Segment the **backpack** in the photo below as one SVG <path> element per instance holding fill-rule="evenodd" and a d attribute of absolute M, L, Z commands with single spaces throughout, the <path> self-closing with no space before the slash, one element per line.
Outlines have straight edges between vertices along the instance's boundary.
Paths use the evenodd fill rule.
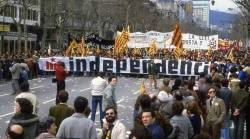
<path fill-rule="evenodd" d="M 23 67 L 20 72 L 20 76 L 19 81 L 21 83 L 28 80 L 28 73 Z"/>

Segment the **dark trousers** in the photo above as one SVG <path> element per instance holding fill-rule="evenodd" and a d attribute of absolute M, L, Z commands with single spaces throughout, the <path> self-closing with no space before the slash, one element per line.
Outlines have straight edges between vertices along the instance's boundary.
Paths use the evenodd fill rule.
<path fill-rule="evenodd" d="M 219 124 L 205 123 L 207 124 L 205 130 L 206 128 L 206 130 L 212 138 L 213 139 L 220 139 L 221 136 L 221 132 L 222 126 L 223 125 Z"/>
<path fill-rule="evenodd" d="M 65 90 L 65 80 L 57 80 L 57 89 L 56 100 L 56 104 L 60 103 L 59 102 L 59 100 L 58 95 L 61 90 Z"/>
<path fill-rule="evenodd" d="M 234 129 L 233 134 L 233 138 L 236 139 L 243 139 L 244 135 L 244 125 L 246 116 L 245 112 L 241 112 L 240 115 L 236 116 L 238 117 L 233 117 Z"/>
<path fill-rule="evenodd" d="M 247 111 L 246 114 L 246 135 L 247 137 L 245 138 L 250 139 L 250 111 Z"/>
<path fill-rule="evenodd" d="M 91 120 L 94 121 L 95 121 L 96 112 L 98 104 L 99 104 L 100 118 L 101 128 L 103 125 L 103 121 L 102 120 L 104 116 L 103 112 L 102 107 L 103 96 L 92 96 L 92 103 L 91 116 Z"/>

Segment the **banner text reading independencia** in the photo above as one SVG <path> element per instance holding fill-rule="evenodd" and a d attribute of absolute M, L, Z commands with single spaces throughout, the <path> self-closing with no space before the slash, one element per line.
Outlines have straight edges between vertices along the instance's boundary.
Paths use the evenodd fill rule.
<path fill-rule="evenodd" d="M 147 74 L 148 72 L 148 64 L 150 59 L 130 59 L 130 58 L 119 60 L 103 57 L 87 56 L 89 57 L 54 57 L 40 58 L 39 61 L 39 67 L 41 70 L 48 71 L 54 71 L 56 66 L 56 62 L 60 61 L 64 62 L 68 70 L 72 72 L 103 72 L 131 74 Z M 187 61 L 185 60 L 171 60 L 153 59 L 156 64 L 156 73 L 164 75 L 169 75 L 192 76 L 196 76 L 200 74 L 201 72 L 205 72 L 207 75 L 209 72 L 210 63 L 208 62 Z"/>

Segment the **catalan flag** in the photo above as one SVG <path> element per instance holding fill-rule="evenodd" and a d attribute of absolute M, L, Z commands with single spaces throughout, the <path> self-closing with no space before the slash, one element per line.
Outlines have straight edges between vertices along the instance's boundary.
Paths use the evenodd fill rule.
<path fill-rule="evenodd" d="M 177 23 L 175 27 L 175 31 L 174 31 L 171 44 L 175 46 L 176 47 L 174 51 L 174 55 L 176 59 L 179 59 L 183 54 L 183 48 L 182 39 L 182 35 L 180 27 L 178 23 Z"/>
<path fill-rule="evenodd" d="M 127 29 L 124 30 L 123 28 L 123 32 L 122 30 L 121 35 L 117 36 L 115 40 L 115 47 L 113 48 L 118 49 L 120 47 L 122 47 L 126 45 L 129 40 L 129 27 L 128 25 Z"/>
<path fill-rule="evenodd" d="M 83 37 L 82 36 L 81 43 L 79 44 L 78 51 L 79 53 L 80 51 L 81 56 L 86 56 L 86 45 Z"/>
<path fill-rule="evenodd" d="M 144 81 L 142 81 L 140 87 L 140 91 L 139 89 L 140 94 L 146 94 L 146 89 L 145 88 Z"/>
<path fill-rule="evenodd" d="M 157 52 L 156 42 L 157 41 L 153 40 L 150 47 L 149 47 L 148 51 L 148 55 L 153 58 L 156 54 Z"/>
<path fill-rule="evenodd" d="M 235 61 L 235 58 L 232 47 L 231 49 L 228 55 L 227 54 L 227 59 L 232 60 L 230 61 Z"/>
<path fill-rule="evenodd" d="M 206 54 L 208 57 L 209 59 L 212 55 L 212 50 L 211 46 L 209 46 Z"/>

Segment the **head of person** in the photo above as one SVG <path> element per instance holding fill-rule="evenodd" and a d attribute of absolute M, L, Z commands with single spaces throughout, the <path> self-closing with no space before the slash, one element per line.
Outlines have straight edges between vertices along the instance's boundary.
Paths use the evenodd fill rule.
<path fill-rule="evenodd" d="M 196 101 L 192 101 L 188 103 L 187 106 L 187 112 L 190 114 L 200 115 L 202 113 L 198 104 Z"/>
<path fill-rule="evenodd" d="M 16 99 L 15 108 L 15 113 L 18 113 L 31 114 L 33 113 L 33 106 L 32 104 L 28 99 L 24 98 L 18 98 Z"/>
<path fill-rule="evenodd" d="M 217 72 L 217 68 L 215 67 L 211 67 L 210 72 L 211 70 L 211 74 L 215 74 L 213 73 Z"/>
<path fill-rule="evenodd" d="M 238 75 L 235 73 L 233 73 L 229 76 L 232 78 L 238 78 Z"/>
<path fill-rule="evenodd" d="M 211 86 L 208 90 L 208 94 L 209 98 L 213 98 L 216 97 L 217 93 L 217 88 L 215 86 Z"/>
<path fill-rule="evenodd" d="M 228 85 L 229 83 L 227 79 L 222 79 L 221 82 L 221 86 L 224 87 L 228 87 Z"/>
<path fill-rule="evenodd" d="M 63 90 L 61 90 L 58 95 L 59 101 L 61 103 L 66 103 L 68 100 L 68 95 L 69 95 L 67 91 Z"/>
<path fill-rule="evenodd" d="M 193 88 L 195 84 L 196 83 L 190 80 L 188 81 L 187 82 L 187 89 L 192 90 L 193 90 Z"/>
<path fill-rule="evenodd" d="M 182 82 L 182 80 L 178 78 L 178 79 L 175 80 L 174 85 L 175 86 L 181 86 Z"/>
<path fill-rule="evenodd" d="M 54 135 L 56 135 L 57 127 L 55 124 L 55 119 L 53 117 L 49 116 L 48 117 L 44 117 L 41 121 L 40 124 L 41 122 L 42 128 L 42 132 L 48 133 Z"/>
<path fill-rule="evenodd" d="M 88 99 L 84 98 L 86 97 L 79 96 L 75 99 L 74 104 L 74 106 L 75 112 L 80 113 L 84 113 L 86 109 L 88 106 Z"/>
<path fill-rule="evenodd" d="M 115 86 L 117 83 L 117 77 L 115 76 L 111 76 L 108 78 L 108 82 L 112 85 Z"/>
<path fill-rule="evenodd" d="M 141 119 L 144 126 L 147 127 L 149 125 L 154 123 L 156 119 L 156 115 L 154 111 L 155 110 L 150 109 L 146 109 L 142 111 L 141 116 L 142 119 Z"/>
<path fill-rule="evenodd" d="M 102 78 L 104 78 L 105 74 L 104 72 L 100 72 L 96 75 Z"/>
<path fill-rule="evenodd" d="M 163 85 L 166 87 L 168 87 L 170 82 L 170 79 L 163 79 Z"/>
<path fill-rule="evenodd" d="M 204 72 L 202 72 L 198 75 L 200 75 L 200 78 L 204 78 L 206 75 L 206 73 Z"/>
<path fill-rule="evenodd" d="M 16 124 L 12 124 L 9 128 L 7 132 L 7 139 L 24 139 L 23 134 L 23 127 L 20 125 Z"/>
<path fill-rule="evenodd" d="M 29 92 L 29 83 L 28 82 L 24 82 L 20 84 L 20 90 L 23 92 Z"/>
<path fill-rule="evenodd" d="M 173 94 L 175 100 L 180 101 L 184 100 L 183 99 L 183 96 L 180 90 L 177 90 L 173 92 L 174 96 Z"/>
<path fill-rule="evenodd" d="M 147 94 L 143 94 L 141 97 L 139 102 L 142 109 L 149 108 L 151 107 L 151 99 L 149 95 Z"/>
<path fill-rule="evenodd" d="M 172 109 L 173 115 L 181 115 L 183 110 L 184 110 L 184 106 L 182 102 L 178 101 L 175 101 L 173 104 Z"/>
<path fill-rule="evenodd" d="M 135 128 L 131 130 L 131 135 L 130 133 L 129 139 L 152 139 L 151 133 L 150 132 L 146 127 L 142 126 L 136 126 Z"/>
<path fill-rule="evenodd" d="M 110 106 L 106 108 L 105 111 L 105 118 L 108 123 L 112 123 L 118 118 L 118 114 L 116 108 L 112 106 Z"/>

